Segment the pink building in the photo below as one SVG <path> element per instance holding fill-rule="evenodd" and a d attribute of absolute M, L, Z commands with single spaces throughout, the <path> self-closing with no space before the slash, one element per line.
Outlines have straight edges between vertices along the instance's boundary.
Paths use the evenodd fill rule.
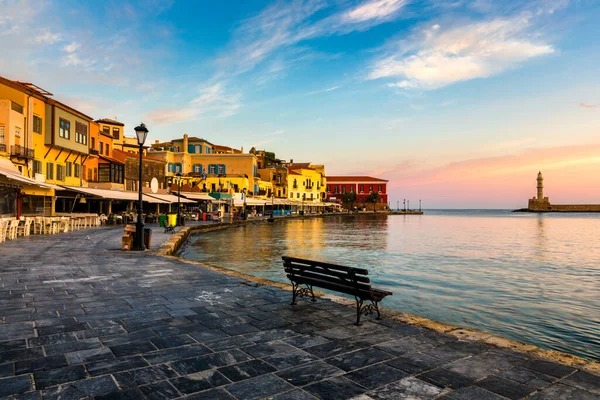
<path fill-rule="evenodd" d="M 357 194 L 357 203 L 364 203 L 371 192 L 377 192 L 379 196 L 378 202 L 384 204 L 388 204 L 387 186 L 388 180 L 380 179 L 367 176 L 326 176 L 327 188 L 327 194 L 326 195 L 327 201 L 336 202 L 341 202 L 344 194 L 352 191 Z"/>

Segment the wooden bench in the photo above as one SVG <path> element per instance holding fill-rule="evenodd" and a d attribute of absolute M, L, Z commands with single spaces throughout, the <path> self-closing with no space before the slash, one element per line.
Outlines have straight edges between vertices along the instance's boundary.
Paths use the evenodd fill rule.
<path fill-rule="evenodd" d="M 127 224 L 129 225 L 125 225 L 124 231 L 122 239 L 122 250 L 131 250 L 133 246 L 133 237 L 135 236 L 136 232 L 136 227 L 135 225 Z"/>
<path fill-rule="evenodd" d="M 377 319 L 381 319 L 378 304 L 385 297 L 392 294 L 392 292 L 371 288 L 367 269 L 356 268 L 285 256 L 282 257 L 285 271 L 292 284 L 293 296 L 291 305 L 296 305 L 296 297 L 312 297 L 312 301 L 316 301 L 313 290 L 313 286 L 354 296 L 356 301 L 357 313 L 356 325 L 360 325 L 361 315 L 371 315 L 377 312 Z M 365 304 L 365 300 L 371 303 Z"/>
<path fill-rule="evenodd" d="M 175 226 L 167 225 L 165 225 L 164 233 L 173 233 L 176 231 L 174 230 Z"/>

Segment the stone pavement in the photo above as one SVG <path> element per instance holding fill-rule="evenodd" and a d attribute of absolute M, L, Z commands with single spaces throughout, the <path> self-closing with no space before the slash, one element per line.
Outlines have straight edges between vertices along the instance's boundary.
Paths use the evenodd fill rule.
<path fill-rule="evenodd" d="M 600 398 L 600 377 L 574 368 L 535 359 L 514 352 L 456 338 L 393 321 L 367 321 L 360 327 L 353 326 L 354 310 L 328 300 L 302 301 L 295 308 L 289 305 L 291 293 L 152 254 L 120 251 L 121 227 L 108 227 L 48 236 L 33 236 L 0 244 L 0 398 L 29 399 L 169 399 L 174 398 L 197 399 L 405 399 L 595 399 Z M 155 229 L 154 244 L 167 238 Z"/>

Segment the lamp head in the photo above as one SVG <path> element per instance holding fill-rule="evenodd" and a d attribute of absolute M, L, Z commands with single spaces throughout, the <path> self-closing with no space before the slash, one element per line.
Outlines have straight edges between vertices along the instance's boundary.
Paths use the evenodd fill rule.
<path fill-rule="evenodd" d="M 139 146 L 143 146 L 146 140 L 148 132 L 149 132 L 147 128 L 144 123 L 141 123 L 140 125 L 134 128 Z"/>

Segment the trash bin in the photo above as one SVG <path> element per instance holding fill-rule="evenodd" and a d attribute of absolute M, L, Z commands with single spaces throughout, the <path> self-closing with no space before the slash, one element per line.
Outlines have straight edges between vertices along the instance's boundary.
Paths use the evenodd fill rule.
<path fill-rule="evenodd" d="M 202 216 L 202 221 L 206 221 L 207 219 L 207 213 L 203 213 Z"/>
<path fill-rule="evenodd" d="M 159 226 L 164 228 L 166 225 L 167 220 L 167 216 L 165 215 L 160 215 L 158 219 L 159 223 Z"/>
<path fill-rule="evenodd" d="M 304 215 L 304 211 L 302 209 L 300 212 L 299 210 L 299 215 Z"/>
<path fill-rule="evenodd" d="M 146 249 L 150 249 L 151 242 L 152 230 L 151 228 L 144 228 L 144 244 Z"/>
<path fill-rule="evenodd" d="M 185 217 L 182 213 L 179 217 L 179 224 L 177 225 L 181 226 L 185 226 Z"/>
<path fill-rule="evenodd" d="M 173 227 L 177 226 L 177 214 L 169 214 L 168 217 L 168 225 Z"/>

